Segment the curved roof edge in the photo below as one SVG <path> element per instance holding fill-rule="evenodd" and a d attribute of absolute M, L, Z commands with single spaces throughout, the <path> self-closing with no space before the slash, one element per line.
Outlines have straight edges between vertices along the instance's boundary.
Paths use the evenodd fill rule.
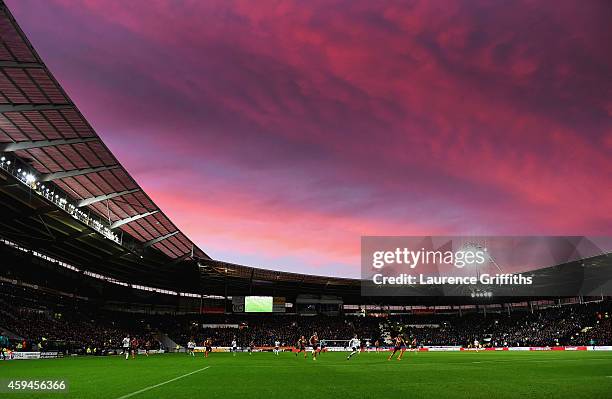
<path fill-rule="evenodd" d="M 4 158 L 23 161 L 32 168 L 29 173 L 35 186 L 51 188 L 69 197 L 71 211 L 97 220 L 111 236 L 122 242 L 125 236 L 132 237 L 141 248 L 154 248 L 171 259 L 211 259 L 208 255 L 187 237 L 153 201 L 111 152 L 50 72 L 4 3 L 0 0 L 0 152 Z"/>

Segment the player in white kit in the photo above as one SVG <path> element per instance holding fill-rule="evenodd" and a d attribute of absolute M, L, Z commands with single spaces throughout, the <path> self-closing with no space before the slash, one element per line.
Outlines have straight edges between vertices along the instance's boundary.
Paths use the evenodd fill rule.
<path fill-rule="evenodd" d="M 280 351 L 280 341 L 276 340 L 275 339 L 275 344 L 274 351 L 273 351 L 276 356 L 278 356 Z"/>
<path fill-rule="evenodd" d="M 237 342 L 235 336 L 231 343 L 231 350 L 233 354 L 233 356 L 236 356 L 237 350 Z"/>
<path fill-rule="evenodd" d="M 350 347 L 352 351 L 347 358 L 349 361 L 351 357 L 359 352 L 359 351 L 361 344 L 360 340 L 358 339 L 356 333 L 353 338 L 349 341 L 349 347 Z"/>
<path fill-rule="evenodd" d="M 195 353 L 194 351 L 196 344 L 192 338 L 187 344 L 187 351 L 188 355 L 195 357 Z"/>
<path fill-rule="evenodd" d="M 125 359 L 128 360 L 129 356 L 130 340 L 129 336 L 126 336 L 122 341 L 122 345 L 125 356 Z"/>

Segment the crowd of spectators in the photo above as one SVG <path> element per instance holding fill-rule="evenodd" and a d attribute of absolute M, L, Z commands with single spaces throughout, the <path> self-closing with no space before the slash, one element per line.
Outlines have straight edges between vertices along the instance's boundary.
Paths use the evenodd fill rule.
<path fill-rule="evenodd" d="M 401 334 L 408 339 L 415 339 L 419 345 L 427 346 L 450 345 L 468 347 L 477 341 L 484 346 L 547 346 L 570 345 L 612 345 L 612 331 L 610 327 L 610 301 L 600 303 L 563 306 L 531 311 L 526 310 L 507 313 L 451 315 L 406 315 L 381 318 L 368 317 L 316 316 L 303 317 L 286 315 L 280 316 L 260 315 L 254 316 L 242 315 L 202 316 L 189 319 L 175 325 L 174 329 L 168 330 L 169 335 L 177 342 L 184 345 L 190 338 L 200 343 L 209 337 L 218 346 L 229 346 L 234 338 L 241 347 L 253 341 L 260 346 L 271 346 L 276 339 L 284 345 L 292 346 L 302 334 L 308 338 L 315 330 L 322 340 L 348 340 L 356 333 L 362 340 L 377 341 L 382 345 L 389 344 L 396 335 Z M 220 325 L 211 329 L 210 324 Z"/>
<path fill-rule="evenodd" d="M 211 337 L 214 346 L 228 346 L 235 339 L 242 348 L 252 341 L 258 346 L 272 346 L 276 340 L 285 346 L 293 346 L 302 334 L 308 339 L 315 330 L 323 341 L 348 340 L 356 333 L 363 341 L 378 342 L 387 346 L 398 333 L 424 346 L 439 345 L 470 346 L 476 341 L 486 346 L 612 345 L 611 301 L 554 307 L 540 310 L 527 310 L 485 314 L 471 313 L 460 315 L 407 315 L 380 317 L 364 316 L 300 316 L 293 314 L 241 314 L 144 316 L 120 312 L 112 312 L 80 305 L 52 307 L 48 302 L 37 301 L 33 291 L 0 290 L 0 330 L 5 329 L 20 338 L 9 343 L 16 350 L 56 349 L 74 353 L 100 353 L 121 347 L 121 341 L 126 336 L 136 337 L 142 343 L 149 341 L 151 349 L 159 348 L 159 342 L 154 338 L 166 334 L 182 347 L 192 338 L 199 344 Z"/>
<path fill-rule="evenodd" d="M 604 302 L 547 308 L 542 310 L 514 312 L 510 314 L 496 313 L 485 316 L 481 314 L 468 314 L 462 317 L 443 317 L 420 320 L 415 316 L 402 317 L 389 320 L 385 326 L 391 335 L 400 331 L 405 335 L 416 339 L 422 345 L 447 345 L 468 346 L 477 341 L 482 345 L 499 347 L 504 346 L 548 346 L 571 345 L 612 345 L 612 333 L 609 328 L 611 304 L 608 300 Z"/>
<path fill-rule="evenodd" d="M 327 341 L 334 340 L 348 340 L 356 333 L 360 336 L 366 338 L 372 338 L 380 336 L 380 320 L 373 318 L 365 318 L 333 316 L 259 315 L 255 316 L 235 315 L 222 318 L 224 319 L 215 318 L 213 322 L 205 317 L 200 317 L 187 323 L 186 328 L 178 328 L 173 331 L 169 332 L 169 336 L 179 343 L 184 345 L 189 339 L 193 339 L 197 342 L 201 342 L 208 338 L 212 338 L 214 345 L 229 346 L 235 338 L 239 346 L 246 346 L 252 341 L 259 346 L 273 346 L 274 342 L 278 341 L 284 346 L 294 346 L 302 334 L 307 339 L 316 331 L 320 338 Z M 210 324 L 225 324 L 232 327 L 202 327 Z"/>
<path fill-rule="evenodd" d="M 127 336 L 135 337 L 142 343 L 149 341 L 151 349 L 159 348 L 159 344 L 153 336 L 151 327 L 143 323 L 135 323 L 134 316 L 118 313 L 109 314 L 91 309 L 77 307 L 68 309 L 63 305 L 55 309 L 34 300 L 36 293 L 32 290 L 11 290 L 4 286 L 0 293 L 0 326 L 20 338 L 9 340 L 10 348 L 17 351 L 58 350 L 69 353 L 81 353 L 102 354 L 109 350 L 120 348 L 123 338 Z M 27 295 L 28 300 L 24 300 L 23 295 Z"/>
<path fill-rule="evenodd" d="M 13 313 L 17 316 L 6 328 L 15 334 L 24 338 L 17 349 L 25 351 L 32 350 L 59 350 L 78 353 L 102 353 L 107 350 L 120 348 L 122 340 L 125 336 L 135 337 L 142 343 L 149 341 L 152 349 L 156 349 L 159 345 L 149 332 L 140 330 L 135 333 L 130 331 L 127 327 L 120 327 L 111 322 L 104 320 L 92 320 L 81 314 L 63 314 L 26 308 L 22 308 Z"/>

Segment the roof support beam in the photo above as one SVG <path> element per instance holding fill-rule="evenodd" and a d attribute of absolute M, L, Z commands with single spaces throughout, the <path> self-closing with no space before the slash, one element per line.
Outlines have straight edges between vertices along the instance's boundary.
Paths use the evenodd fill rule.
<path fill-rule="evenodd" d="M 0 113 L 11 112 L 37 111 L 56 110 L 69 109 L 74 107 L 69 104 L 24 104 L 18 105 L 6 104 L 2 104 L 0 107 Z"/>
<path fill-rule="evenodd" d="M 177 264 L 184 260 L 189 258 L 190 256 L 191 258 L 191 251 L 184 254 L 168 263 L 163 266 L 169 266 Z"/>
<path fill-rule="evenodd" d="M 39 148 L 55 146 L 62 145 L 77 144 L 90 142 L 95 141 L 99 141 L 99 137 L 88 137 L 86 138 L 60 139 L 50 140 L 46 140 L 28 141 L 12 143 L 6 143 L 0 144 L 0 152 L 13 152 L 21 150 L 26 150 L 35 148 Z"/>
<path fill-rule="evenodd" d="M 137 215 L 127 218 L 119 220 L 116 221 L 111 224 L 110 229 L 114 229 L 126 224 L 137 220 L 157 213 L 159 212 L 159 210 L 155 210 Z"/>
<path fill-rule="evenodd" d="M 87 198 L 80 201 L 77 205 L 77 207 L 83 207 L 99 202 L 107 200 L 125 195 L 133 193 L 140 191 L 140 187 L 135 189 L 127 190 L 124 191 L 111 193 L 95 197 Z"/>
<path fill-rule="evenodd" d="M 115 253 L 108 256 L 99 258 L 102 262 L 103 263 L 116 260 L 121 258 L 131 253 L 125 249 L 121 248 L 118 252 L 115 252 Z"/>
<path fill-rule="evenodd" d="M 108 170 L 117 169 L 121 166 L 119 165 L 110 165 L 112 166 L 107 166 L 91 168 L 78 169 L 53 173 L 45 174 L 40 177 L 40 181 L 44 182 L 49 181 L 82 175 L 104 171 Z"/>
<path fill-rule="evenodd" d="M 157 238 L 151 240 L 144 243 L 143 246 L 144 248 L 149 247 L 159 242 L 174 236 L 175 235 L 179 233 L 179 231 L 178 230 L 173 232 Z"/>
<path fill-rule="evenodd" d="M 53 204 L 54 205 L 47 205 L 40 208 L 31 209 L 18 213 L 8 212 L 0 216 L 0 222 L 5 222 L 19 220 L 26 220 L 32 217 L 36 217 L 60 210 L 57 206 Z"/>
<path fill-rule="evenodd" d="M 42 64 L 34 62 L 29 62 L 7 61 L 0 61 L 0 67 L 17 68 L 45 68 Z"/>
<path fill-rule="evenodd" d="M 80 238 L 84 238 L 89 236 L 95 234 L 94 231 L 84 230 L 86 231 L 76 231 L 68 235 L 56 238 L 55 240 L 49 242 L 45 245 L 41 246 L 41 249 L 47 249 L 55 245 L 64 243 L 75 240 L 79 240 Z"/>
<path fill-rule="evenodd" d="M 0 188 L 11 187 L 13 187 L 21 185 L 22 184 L 15 181 L 11 181 L 7 180 L 0 183 Z"/>

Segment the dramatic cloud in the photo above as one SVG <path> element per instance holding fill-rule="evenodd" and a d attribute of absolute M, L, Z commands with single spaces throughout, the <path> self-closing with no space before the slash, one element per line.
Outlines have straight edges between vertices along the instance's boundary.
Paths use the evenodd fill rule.
<path fill-rule="evenodd" d="M 7 3 L 53 73 L 116 155 L 169 216 L 212 257 L 253 265 L 312 273 L 358 276 L 360 235 L 373 234 L 575 234 L 606 235 L 612 234 L 612 39 L 612 6 L 607 1 L 513 2 L 469 1 L 458 2 L 286 1 L 75 1 L 11 0 Z"/>

